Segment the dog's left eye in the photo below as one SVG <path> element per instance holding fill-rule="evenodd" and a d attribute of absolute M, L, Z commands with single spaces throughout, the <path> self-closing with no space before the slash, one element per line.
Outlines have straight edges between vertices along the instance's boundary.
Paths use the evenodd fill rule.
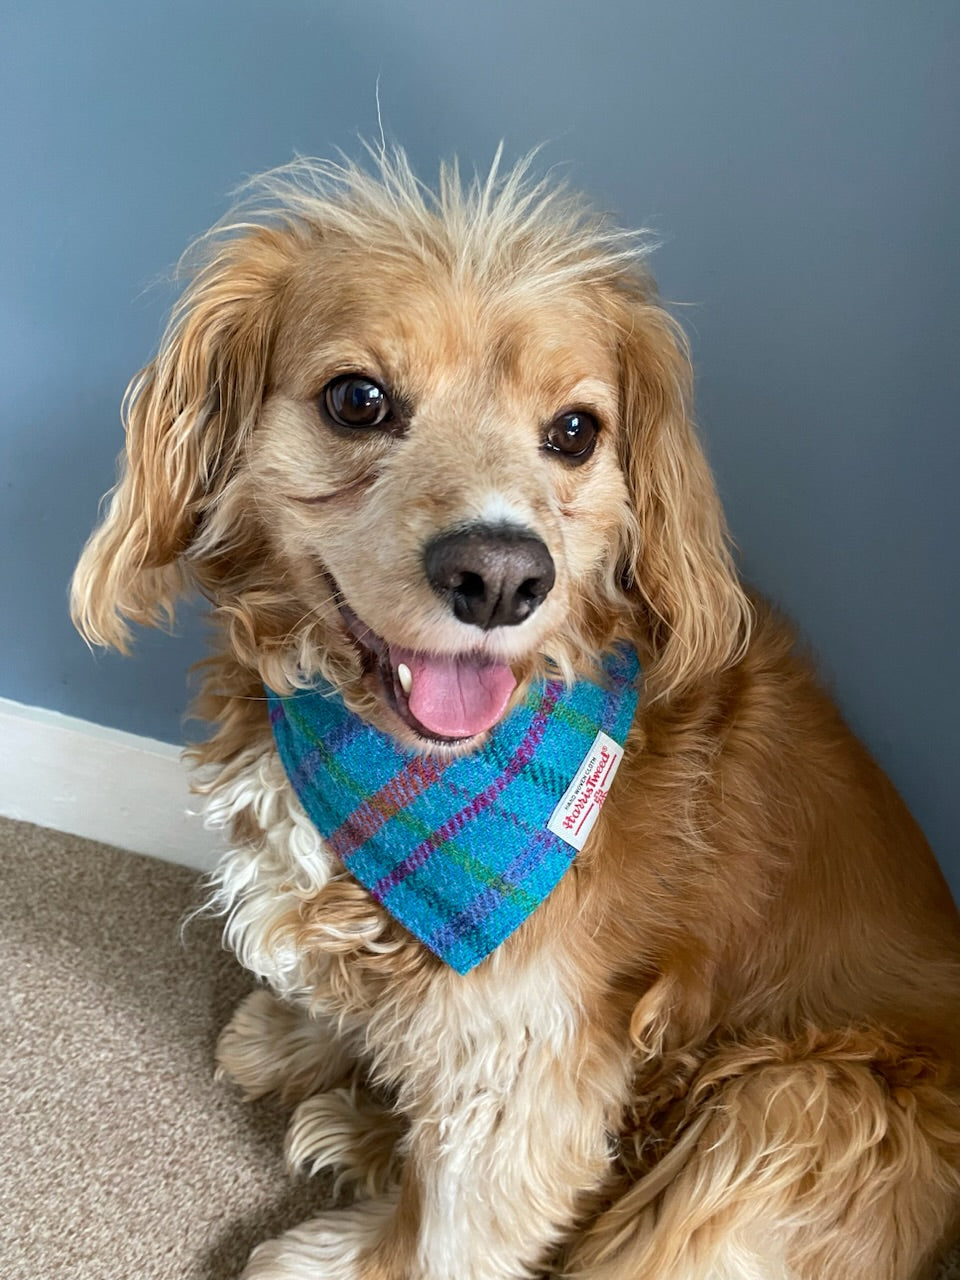
<path fill-rule="evenodd" d="M 571 410 L 559 415 L 549 424 L 544 437 L 544 449 L 561 455 L 566 461 L 578 463 L 585 461 L 592 453 L 595 447 L 599 428 L 598 420 L 591 414 L 582 410 Z"/>
<path fill-rule="evenodd" d="M 382 387 L 372 379 L 359 375 L 349 374 L 334 379 L 324 389 L 321 396 L 322 404 L 330 418 L 339 426 L 354 429 L 369 429 L 389 426 L 393 418 L 391 403 Z"/>

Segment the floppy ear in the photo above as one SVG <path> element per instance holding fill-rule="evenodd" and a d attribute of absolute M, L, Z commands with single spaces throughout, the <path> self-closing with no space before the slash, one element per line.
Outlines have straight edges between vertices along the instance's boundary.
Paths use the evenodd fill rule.
<path fill-rule="evenodd" d="M 130 383 L 124 401 L 125 449 L 120 459 L 120 477 L 103 520 L 86 545 L 74 575 L 71 591 L 71 613 L 76 626 L 90 642 L 128 651 L 131 637 L 125 618 L 146 625 L 171 623 L 176 600 L 191 586 L 182 558 L 224 485 L 260 409 L 267 372 L 280 253 L 278 233 L 261 227 L 222 242 L 182 297 L 171 318 L 156 358 Z"/>
<path fill-rule="evenodd" d="M 667 312 L 646 300 L 635 299 L 621 342 L 621 460 L 635 518 L 629 537 L 625 578 L 648 618 L 655 663 L 644 679 L 655 696 L 669 693 L 719 670 L 739 658 L 749 636 L 751 609 L 734 569 L 725 522 L 710 471 L 690 419 L 692 375 L 686 338 Z"/>

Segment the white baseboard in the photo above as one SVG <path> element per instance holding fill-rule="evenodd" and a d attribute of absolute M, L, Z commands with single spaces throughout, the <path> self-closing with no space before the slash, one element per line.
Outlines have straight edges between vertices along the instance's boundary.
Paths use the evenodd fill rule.
<path fill-rule="evenodd" d="M 190 794 L 187 771 L 177 747 L 0 697 L 0 814 L 202 870 L 211 869 L 223 844 L 218 836 L 205 829 L 199 815 L 201 799 Z"/>

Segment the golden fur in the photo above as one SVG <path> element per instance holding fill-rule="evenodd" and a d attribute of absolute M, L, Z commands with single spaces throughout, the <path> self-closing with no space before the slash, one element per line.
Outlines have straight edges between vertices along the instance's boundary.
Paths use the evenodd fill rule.
<path fill-rule="evenodd" d="M 196 753 L 214 817 L 233 834 L 214 895 L 240 958 L 272 984 L 240 1008 L 219 1046 L 220 1066 L 252 1096 L 274 1091 L 296 1104 L 288 1144 L 293 1163 L 337 1166 L 359 1199 L 256 1251 L 246 1274 L 258 1280 L 335 1275 L 353 1280 L 501 1280 L 537 1274 L 596 1280 L 906 1280 L 920 1275 L 955 1225 L 960 1204 L 960 923 L 930 851 L 890 784 L 846 728 L 780 619 L 744 593 L 734 572 L 718 500 L 691 422 L 689 354 L 643 267 L 644 242 L 612 228 L 575 200 L 514 173 L 466 183 L 446 169 L 436 196 L 421 187 L 401 154 L 378 157 L 378 175 L 302 162 L 261 182 L 262 204 L 204 239 L 158 355 L 130 386 L 122 477 L 74 577 L 73 616 L 91 642 L 128 648 L 128 625 L 172 618 L 177 596 L 198 588 L 211 602 L 217 632 L 198 707 L 214 728 Z M 335 865 L 291 794 L 273 753 L 261 683 L 286 691 L 324 674 L 357 712 L 409 743 L 414 732 L 393 714 L 344 625 L 341 602 L 394 644 L 437 653 L 475 648 L 512 666 L 522 686 L 551 658 L 568 677 L 590 671 L 597 654 L 623 636 L 639 648 L 646 684 L 623 766 L 586 849 L 545 904 L 470 976 L 448 971 Z M 480 633 L 457 620 L 424 579 L 421 553 L 431 536 L 494 511 L 533 530 L 551 549 L 557 584 L 529 620 Z M 358 369 L 377 379 L 408 408 L 404 434 L 332 432 L 315 407 L 323 385 Z M 573 404 L 600 420 L 597 450 L 572 468 L 541 448 L 542 425 Z"/>

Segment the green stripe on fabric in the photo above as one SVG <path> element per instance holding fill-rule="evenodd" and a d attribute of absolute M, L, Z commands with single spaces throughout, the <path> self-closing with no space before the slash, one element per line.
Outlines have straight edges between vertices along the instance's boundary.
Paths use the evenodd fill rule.
<path fill-rule="evenodd" d="M 471 872 L 484 887 L 494 889 L 519 904 L 529 906 L 535 905 L 538 900 L 517 885 L 511 885 L 451 840 L 443 844 L 445 854 L 462 869 Z M 322 756 L 324 765 L 339 782 L 344 785 L 362 802 L 369 801 L 369 791 L 358 777 L 346 770 L 322 740 L 312 734 L 309 722 L 302 717 L 294 699 L 288 699 L 283 710 L 294 723 L 294 727 L 314 744 Z M 398 821 L 420 841 L 430 837 L 434 830 L 433 824 L 419 818 L 406 807 L 399 807 L 391 816 L 391 821 Z M 361 852 L 364 846 L 360 844 L 351 857 Z M 508 752 L 506 759 L 513 758 Z"/>

